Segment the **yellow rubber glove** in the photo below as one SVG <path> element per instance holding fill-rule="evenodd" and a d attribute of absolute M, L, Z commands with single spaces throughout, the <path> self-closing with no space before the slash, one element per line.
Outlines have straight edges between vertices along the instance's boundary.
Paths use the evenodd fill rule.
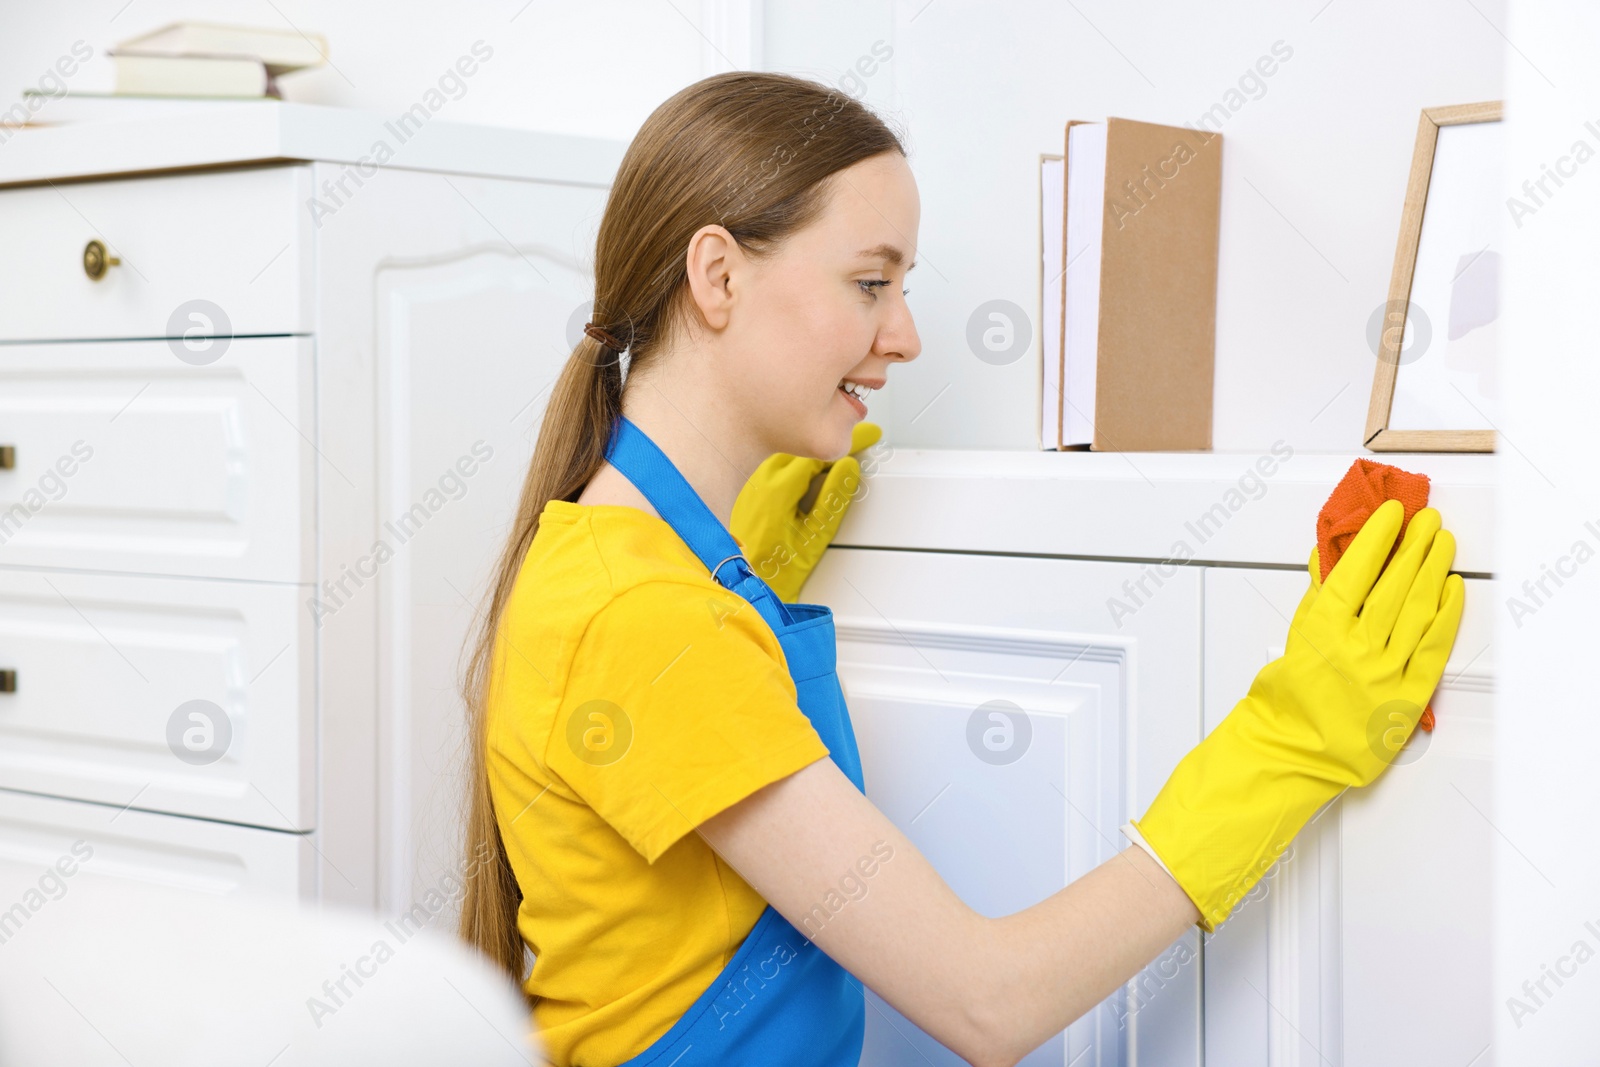
<path fill-rule="evenodd" d="M 795 602 L 806 579 L 835 534 L 861 483 L 860 463 L 852 454 L 831 462 L 780 453 L 768 457 L 751 476 L 736 499 L 729 529 L 741 546 L 751 567 L 784 602 Z M 883 436 L 880 426 L 863 420 L 853 428 L 850 454 L 873 446 Z M 827 467 L 827 474 L 807 511 L 801 511 L 812 480 Z"/>
<path fill-rule="evenodd" d="M 1389 725 L 1383 733 L 1385 743 L 1391 746 L 1396 754 L 1404 747 L 1405 740 L 1411 735 L 1408 727 L 1403 736 L 1396 736 L 1397 725 Z M 1308 564 L 1313 589 L 1321 589 L 1321 572 L 1319 550 L 1314 547 Z M 1430 732 L 1436 727 L 1436 714 L 1431 712 L 1431 701 L 1424 709 L 1422 716 L 1418 721 L 1417 725 L 1426 732 Z M 1374 727 L 1379 727 L 1375 722 Z"/>
<path fill-rule="evenodd" d="M 1394 723 L 1402 720 L 1408 737 L 1439 682 L 1458 629 L 1464 604 L 1464 583 L 1449 572 L 1456 544 L 1433 507 L 1417 511 L 1392 562 L 1382 567 L 1401 524 L 1404 506 L 1391 498 L 1374 511 L 1323 583 L 1319 583 L 1315 549 L 1308 565 L 1314 578 L 1293 615 L 1284 654 L 1259 670 L 1246 695 L 1199 745 L 1184 757 L 1135 827 L 1199 909 L 1203 930 L 1213 932 L 1317 812 L 1349 787 L 1370 784 L 1395 757 Z"/>

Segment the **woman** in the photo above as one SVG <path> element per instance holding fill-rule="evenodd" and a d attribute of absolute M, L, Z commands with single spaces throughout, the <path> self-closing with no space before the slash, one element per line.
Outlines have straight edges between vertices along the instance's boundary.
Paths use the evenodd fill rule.
<path fill-rule="evenodd" d="M 556 1064 L 855 1064 L 861 1050 L 865 984 L 958 1054 L 975 1064 L 1011 1064 L 1105 998 L 1195 922 L 1213 930 L 1315 812 L 1347 786 L 1369 783 L 1394 755 L 1365 738 L 1373 711 L 1394 704 L 1413 727 L 1443 671 L 1464 603 L 1460 577 L 1447 575 L 1455 546 L 1433 509 L 1419 510 L 1386 568 L 1403 509 L 1393 500 L 1377 510 L 1322 586 L 1316 558 L 1282 658 L 1267 666 L 1225 722 L 1183 761 L 1130 834 L 1138 843 L 1035 907 L 995 920 L 972 912 L 863 793 L 858 755 L 834 670 L 832 621 L 825 608 L 782 602 L 763 578 L 794 588 L 817 553 L 763 544 L 755 523 L 739 545 L 728 531 L 747 478 L 775 453 L 833 461 L 849 451 L 866 408 L 853 393 L 882 387 L 893 364 L 917 358 L 921 346 L 904 296 L 919 227 L 918 193 L 898 138 L 856 100 L 786 75 L 734 72 L 683 89 L 650 115 L 623 158 L 597 237 L 594 317 L 553 391 L 466 683 L 475 751 L 466 848 L 491 850 L 497 862 L 471 866 L 461 932 L 521 983 Z M 870 891 L 838 910 L 820 907 L 847 874 L 865 880 Z M 850 490 L 851 461 L 840 459 L 826 497 Z"/>

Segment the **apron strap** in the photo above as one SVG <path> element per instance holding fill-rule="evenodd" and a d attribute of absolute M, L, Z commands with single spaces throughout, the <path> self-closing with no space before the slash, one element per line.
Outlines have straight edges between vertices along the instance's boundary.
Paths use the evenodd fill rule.
<path fill-rule="evenodd" d="M 715 581 L 745 598 L 760 611 L 775 631 L 790 622 L 780 599 L 750 568 L 733 536 L 713 513 L 659 447 L 632 421 L 619 414 L 605 451 L 605 459 L 621 472 L 642 494 L 703 563 Z"/>

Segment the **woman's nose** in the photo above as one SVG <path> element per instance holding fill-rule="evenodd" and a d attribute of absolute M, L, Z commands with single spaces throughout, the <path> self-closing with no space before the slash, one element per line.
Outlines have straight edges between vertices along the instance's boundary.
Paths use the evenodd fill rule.
<path fill-rule="evenodd" d="M 879 338 L 881 351 L 887 358 L 902 362 L 908 362 L 917 358 L 921 351 L 920 339 L 910 309 L 902 299 L 898 314 L 889 329 L 881 333 Z"/>

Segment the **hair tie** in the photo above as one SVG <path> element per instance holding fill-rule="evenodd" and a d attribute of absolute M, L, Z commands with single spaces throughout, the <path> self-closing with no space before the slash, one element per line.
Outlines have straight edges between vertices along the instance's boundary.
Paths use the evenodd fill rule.
<path fill-rule="evenodd" d="M 584 329 L 585 334 L 606 347 L 619 353 L 624 351 L 626 347 L 607 331 L 593 322 L 586 322 Z"/>

